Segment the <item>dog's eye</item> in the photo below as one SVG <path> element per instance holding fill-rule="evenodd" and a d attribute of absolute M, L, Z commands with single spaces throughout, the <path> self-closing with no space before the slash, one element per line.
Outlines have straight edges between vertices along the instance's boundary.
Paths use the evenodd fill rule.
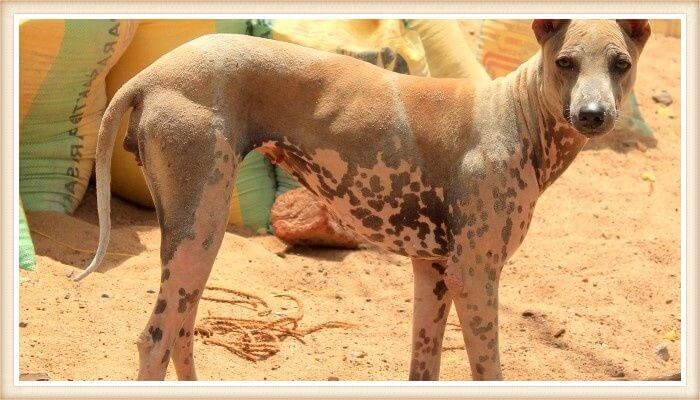
<path fill-rule="evenodd" d="M 631 63 L 628 61 L 624 59 L 618 59 L 615 63 L 614 65 L 615 69 L 621 72 L 623 72 L 627 70 L 631 67 Z"/>
<path fill-rule="evenodd" d="M 560 68 L 565 69 L 569 69 L 573 67 L 573 63 L 571 59 L 567 57 L 562 57 L 556 60 L 556 65 Z"/>

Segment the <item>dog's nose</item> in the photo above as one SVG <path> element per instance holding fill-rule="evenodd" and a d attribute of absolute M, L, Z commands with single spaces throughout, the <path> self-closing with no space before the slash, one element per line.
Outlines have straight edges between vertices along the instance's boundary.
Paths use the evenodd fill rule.
<path fill-rule="evenodd" d="M 596 102 L 589 102 L 580 109 L 578 113 L 578 119 L 581 125 L 586 128 L 591 129 L 597 128 L 603 124 L 605 115 L 605 111 L 601 104 Z"/>

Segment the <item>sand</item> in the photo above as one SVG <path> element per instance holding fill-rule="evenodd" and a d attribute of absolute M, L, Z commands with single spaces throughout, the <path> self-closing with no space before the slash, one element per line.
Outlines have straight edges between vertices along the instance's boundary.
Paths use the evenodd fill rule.
<path fill-rule="evenodd" d="M 680 342 L 673 337 L 680 332 L 680 147 L 679 39 L 654 36 L 650 39 L 639 67 L 636 93 L 644 117 L 654 132 L 654 140 L 621 133 L 591 142 L 565 174 L 540 198 L 530 232 L 520 249 L 505 267 L 501 284 L 500 327 L 502 372 L 507 380 L 584 380 L 645 379 L 680 372 Z M 290 336 L 279 342 L 279 351 L 263 360 L 251 361 L 196 337 L 195 356 L 200 380 L 407 380 L 409 363 L 412 278 L 409 259 L 370 248 L 354 251 L 288 248 L 273 236 L 259 236 L 231 227 L 226 235 L 208 284 L 257 295 L 269 303 L 272 314 L 263 317 L 242 305 L 202 301 L 198 320 L 208 315 L 266 319 L 298 314 L 297 304 L 279 294 L 292 295 L 304 304 L 300 330 L 329 321 L 349 322 L 354 328 L 327 328 L 305 335 L 302 342 Z M 87 265 L 97 244 L 98 232 L 94 192 L 91 188 L 74 216 L 51 213 L 28 213 L 28 219 L 37 251 L 37 272 L 20 271 L 20 373 L 46 373 L 51 380 L 130 380 L 136 377 L 138 362 L 135 339 L 145 325 L 157 296 L 159 281 L 159 231 L 154 213 L 113 197 L 112 253 L 99 271 L 77 285 L 66 277 Z M 471 380 L 466 356 L 454 311 L 449 316 L 441 376 L 443 380 Z M 675 118 L 659 115 L 651 94 L 665 88 L 675 100 L 670 109 Z M 666 346 L 671 357 L 665 362 L 654 352 L 658 345 Z M 225 294 L 208 290 L 203 295 L 221 297 Z M 655 182 L 642 179 L 644 173 L 654 174 Z M 165 379 L 176 379 L 171 366 Z"/>

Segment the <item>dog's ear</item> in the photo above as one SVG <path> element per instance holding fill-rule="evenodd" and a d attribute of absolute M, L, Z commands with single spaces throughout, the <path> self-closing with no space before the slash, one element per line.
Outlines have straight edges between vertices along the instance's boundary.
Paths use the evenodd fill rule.
<path fill-rule="evenodd" d="M 532 28 L 537 40 L 540 45 L 544 44 L 551 36 L 571 20 L 564 19 L 535 19 L 532 23 Z"/>
<path fill-rule="evenodd" d="M 649 37 L 651 33 L 651 28 L 649 23 L 647 19 L 618 19 L 617 22 L 622 28 L 628 36 L 640 46 L 644 46 Z"/>

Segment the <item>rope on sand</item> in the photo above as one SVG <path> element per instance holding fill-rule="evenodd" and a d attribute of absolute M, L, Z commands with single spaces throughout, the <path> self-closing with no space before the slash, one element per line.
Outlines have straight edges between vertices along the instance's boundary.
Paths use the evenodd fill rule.
<path fill-rule="evenodd" d="M 285 316 L 274 319 L 250 319 L 214 316 L 205 316 L 195 328 L 195 333 L 202 337 L 203 344 L 209 344 L 223 347 L 240 357 L 253 362 L 263 360 L 279 352 L 281 341 L 290 336 L 304 344 L 304 336 L 322 329 L 333 328 L 348 329 L 356 327 L 356 325 L 344 322 L 333 321 L 327 322 L 303 329 L 298 328 L 299 321 L 303 318 L 303 303 L 295 297 L 287 294 L 279 294 L 274 296 L 287 298 L 295 302 L 297 306 L 297 314 L 293 316 Z M 203 300 L 240 306 L 250 310 L 257 311 L 257 315 L 263 317 L 270 315 L 273 311 L 262 298 L 251 294 L 220 287 L 213 287 L 207 286 L 206 290 L 223 292 L 234 296 L 234 299 L 218 298 L 202 296 Z"/>

